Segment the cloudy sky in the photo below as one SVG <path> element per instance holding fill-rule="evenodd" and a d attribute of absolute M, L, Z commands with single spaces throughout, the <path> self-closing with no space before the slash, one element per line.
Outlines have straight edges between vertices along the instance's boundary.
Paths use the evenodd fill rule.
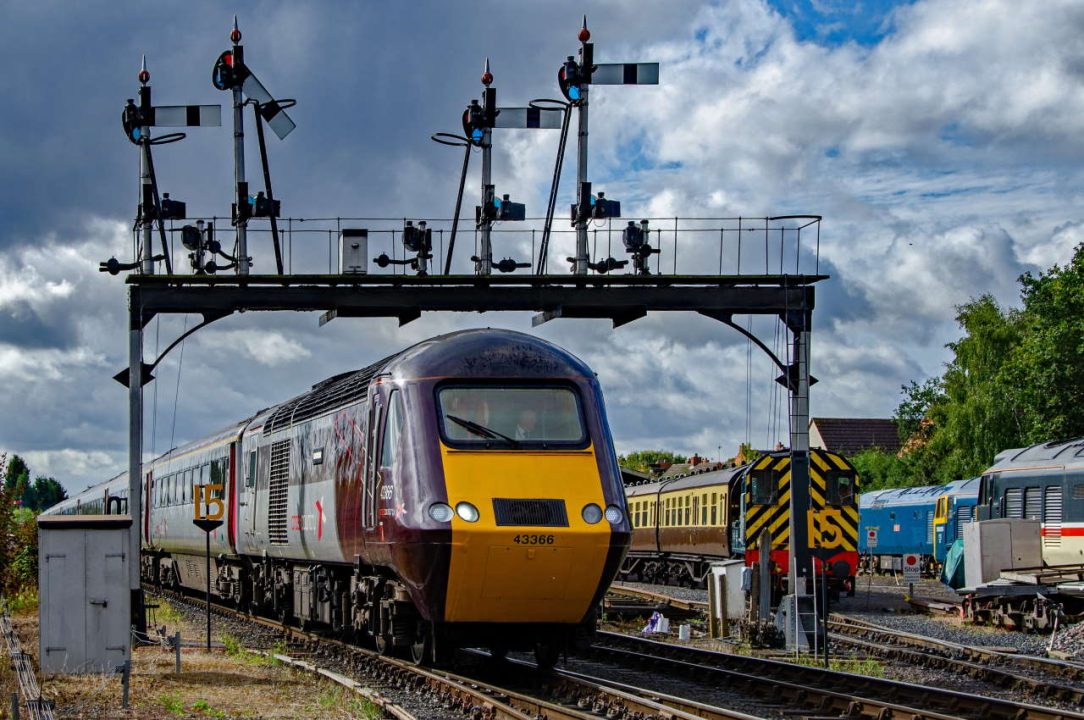
<path fill-rule="evenodd" d="M 813 416 L 886 417 L 895 409 L 901 384 L 939 374 L 955 335 L 954 306 L 986 292 L 1013 305 L 1020 273 L 1064 262 L 1083 238 L 1080 197 L 1084 136 L 1084 5 L 1075 2 L 827 0 L 615 2 L 218 3 L 3 3 L 0 31 L 0 178 L 0 449 L 24 455 L 35 473 L 53 475 L 74 492 L 125 467 L 127 395 L 110 377 L 127 363 L 124 282 L 97 272 L 99 260 L 131 257 L 139 159 L 117 122 L 145 52 L 157 104 L 227 102 L 209 83 L 211 64 L 227 43 L 233 12 L 239 12 L 248 62 L 274 94 L 296 98 L 297 130 L 284 141 L 269 137 L 276 192 L 290 217 L 450 217 L 462 155 L 427 140 L 433 131 L 455 131 L 462 108 L 478 93 L 482 62 L 490 57 L 502 106 L 557 95 L 555 69 L 575 49 L 580 14 L 587 12 L 599 62 L 660 61 L 659 87 L 601 88 L 592 93 L 590 177 L 632 217 L 752 217 L 796 212 L 822 214 L 820 264 L 833 277 L 819 286 L 813 345 Z M 529 315 L 427 316 L 400 329 L 394 320 L 338 320 L 320 328 L 315 315 L 244 314 L 215 323 L 170 354 L 147 389 L 146 448 L 158 452 L 295 394 L 327 375 L 351 369 L 425 337 L 461 327 L 502 326 L 540 334 L 580 355 L 600 374 L 619 451 L 650 448 L 729 455 L 746 439 L 761 447 L 786 438 L 785 413 L 771 366 L 735 332 L 699 316 L 647 317 L 611 333 L 606 321 L 558 320 L 532 330 Z M 182 143 L 157 149 L 160 184 L 197 215 L 228 215 L 232 178 L 229 130 L 195 128 Z M 498 186 L 542 215 L 556 144 L 553 133 L 511 131 L 498 136 L 493 169 Z M 293 237 L 294 269 L 320 269 L 327 260 L 326 233 L 298 234 Z M 166 317 L 148 327 L 148 359 L 195 319 Z M 528 237 L 508 234 L 496 255 L 526 255 Z M 770 345 L 779 346 L 778 324 L 762 317 L 751 326 Z M 569 153 L 559 209 L 571 203 L 574 154 Z M 268 247 L 255 243 L 257 269 L 269 267 Z M 477 161 L 468 184 L 468 207 L 476 202 Z M 249 179 L 259 178 L 254 146 L 249 148 Z"/>

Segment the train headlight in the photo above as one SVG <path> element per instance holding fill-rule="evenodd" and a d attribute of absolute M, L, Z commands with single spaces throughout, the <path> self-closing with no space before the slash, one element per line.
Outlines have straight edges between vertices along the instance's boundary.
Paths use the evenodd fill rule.
<path fill-rule="evenodd" d="M 592 502 L 584 507 L 581 514 L 584 521 L 590 524 L 596 524 L 602 519 L 603 513 L 601 508 Z"/>
<path fill-rule="evenodd" d="M 453 509 L 448 504 L 442 503 L 435 503 L 429 506 L 428 511 L 429 516 L 435 521 L 440 522 L 448 522 L 453 518 L 454 514 Z"/>
<path fill-rule="evenodd" d="M 619 524 L 623 520 L 624 515 L 621 509 L 615 505 L 607 505 L 605 512 L 605 517 L 613 525 Z"/>
<path fill-rule="evenodd" d="M 457 504 L 455 510 L 459 517 L 465 521 L 473 523 L 479 519 L 479 511 L 473 504 L 464 501 Z"/>

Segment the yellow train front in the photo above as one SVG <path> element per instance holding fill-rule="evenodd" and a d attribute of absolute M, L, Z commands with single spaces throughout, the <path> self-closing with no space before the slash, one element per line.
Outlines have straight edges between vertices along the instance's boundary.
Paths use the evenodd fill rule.
<path fill-rule="evenodd" d="M 853 596 L 858 557 L 858 501 L 859 479 L 853 466 L 840 455 L 814 448 L 810 453 L 810 505 L 805 520 L 809 551 L 817 577 L 826 579 L 833 593 L 844 591 Z M 768 547 L 773 583 L 773 603 L 785 590 L 784 583 L 789 571 L 791 540 L 790 536 L 791 462 L 789 450 L 765 454 L 749 465 L 742 479 L 741 511 L 743 540 L 746 565 L 758 566 L 764 548 Z"/>
<path fill-rule="evenodd" d="M 594 610 L 627 552 L 631 534 L 617 462 L 596 376 L 580 360 L 543 340 L 506 330 L 463 331 L 414 348 L 394 359 L 376 379 L 375 405 L 386 407 L 387 423 L 400 423 L 403 437 L 389 440 L 400 448 L 400 456 L 386 463 L 388 475 L 374 498 L 376 521 L 364 534 L 361 562 L 393 568 L 433 633 L 436 647 L 488 646 L 498 652 L 533 647 L 544 663 L 551 663 L 565 644 L 594 632 Z"/>

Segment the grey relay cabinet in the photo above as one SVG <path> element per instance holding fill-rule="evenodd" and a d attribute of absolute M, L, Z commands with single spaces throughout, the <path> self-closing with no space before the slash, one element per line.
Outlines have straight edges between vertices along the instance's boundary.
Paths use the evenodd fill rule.
<path fill-rule="evenodd" d="M 129 516 L 47 515 L 38 517 L 39 539 L 39 583 L 40 663 L 42 673 L 113 673 L 130 658 L 130 595 L 128 587 L 128 531 L 132 520 Z"/>

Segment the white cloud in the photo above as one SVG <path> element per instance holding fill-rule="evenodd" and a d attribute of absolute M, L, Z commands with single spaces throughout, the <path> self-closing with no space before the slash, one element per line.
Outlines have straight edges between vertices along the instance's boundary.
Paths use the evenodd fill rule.
<path fill-rule="evenodd" d="M 224 351 L 226 355 L 233 355 L 239 351 L 259 364 L 269 367 L 285 364 L 310 357 L 311 353 L 298 341 L 287 337 L 280 332 L 256 330 L 241 330 L 219 331 L 209 330 L 198 337 L 201 347 L 214 347 Z"/>

